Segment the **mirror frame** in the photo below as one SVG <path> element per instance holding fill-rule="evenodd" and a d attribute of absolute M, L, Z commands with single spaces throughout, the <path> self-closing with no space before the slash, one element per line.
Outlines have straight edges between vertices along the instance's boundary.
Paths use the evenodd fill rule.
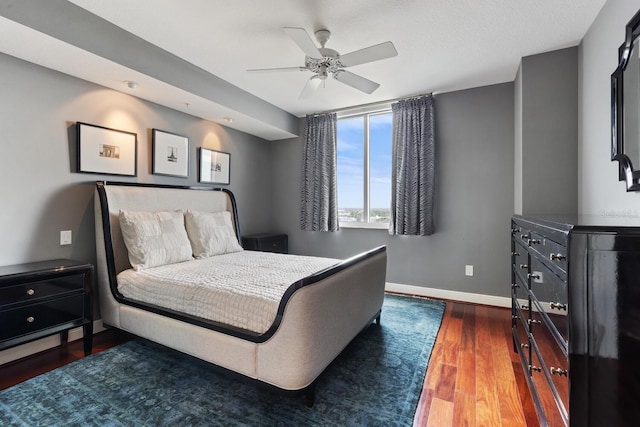
<path fill-rule="evenodd" d="M 623 75 L 629 60 L 633 42 L 637 39 L 640 34 L 640 9 L 627 24 L 625 28 L 625 41 L 620 47 L 618 51 L 619 64 L 611 76 L 611 123 L 612 127 L 611 152 L 611 161 L 619 161 L 619 181 L 625 181 L 627 191 L 640 191 L 640 170 L 635 170 L 631 161 L 624 151 L 624 123 L 623 116 L 624 103 L 623 88 L 624 86 Z M 638 118 L 640 121 L 640 113 Z"/>

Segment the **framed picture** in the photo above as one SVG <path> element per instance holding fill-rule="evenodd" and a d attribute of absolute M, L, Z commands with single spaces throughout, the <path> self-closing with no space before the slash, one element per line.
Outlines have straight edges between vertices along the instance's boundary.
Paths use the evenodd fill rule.
<path fill-rule="evenodd" d="M 187 137 L 156 129 L 152 129 L 152 174 L 165 175 L 186 178 L 189 176 L 189 141 Z"/>
<path fill-rule="evenodd" d="M 77 134 L 77 168 L 78 172 L 131 176 L 137 176 L 137 134 L 109 128 L 77 122 L 76 126 Z"/>
<path fill-rule="evenodd" d="M 200 157 L 199 182 L 205 183 L 230 184 L 230 153 L 217 151 L 204 148 L 200 148 Z"/>

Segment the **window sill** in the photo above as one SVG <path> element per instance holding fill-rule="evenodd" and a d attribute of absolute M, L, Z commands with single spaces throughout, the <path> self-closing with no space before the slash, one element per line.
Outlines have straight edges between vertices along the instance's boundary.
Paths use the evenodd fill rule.
<path fill-rule="evenodd" d="M 372 223 L 352 222 L 342 222 L 339 224 L 340 228 L 348 228 L 373 229 L 388 230 L 390 224 L 386 223 Z"/>

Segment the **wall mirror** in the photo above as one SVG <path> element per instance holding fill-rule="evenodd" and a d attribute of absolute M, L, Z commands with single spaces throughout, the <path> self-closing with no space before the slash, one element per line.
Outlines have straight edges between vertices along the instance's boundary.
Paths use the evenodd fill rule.
<path fill-rule="evenodd" d="M 618 66 L 611 77 L 612 103 L 612 134 L 611 161 L 619 161 L 619 180 L 626 182 L 627 191 L 640 191 L 640 37 L 640 11 L 638 11 L 625 27 L 625 40 L 618 53 L 619 61 Z"/>

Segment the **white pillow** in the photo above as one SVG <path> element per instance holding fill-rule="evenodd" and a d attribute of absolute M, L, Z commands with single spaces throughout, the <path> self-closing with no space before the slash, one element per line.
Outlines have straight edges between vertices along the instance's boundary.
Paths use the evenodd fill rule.
<path fill-rule="evenodd" d="M 136 271 L 151 267 L 185 261 L 193 259 L 191 247 L 184 225 L 184 215 L 182 211 L 167 211 L 153 212 L 131 211 L 120 211 L 119 215 L 121 228 L 125 244 L 128 250 L 129 262 Z"/>
<path fill-rule="evenodd" d="M 227 253 L 242 251 L 243 249 L 239 243 L 232 224 L 230 213 L 226 211 L 213 213 L 209 212 L 196 212 L 188 210 L 185 214 L 185 225 L 192 248 L 194 257 L 199 259 Z"/>

